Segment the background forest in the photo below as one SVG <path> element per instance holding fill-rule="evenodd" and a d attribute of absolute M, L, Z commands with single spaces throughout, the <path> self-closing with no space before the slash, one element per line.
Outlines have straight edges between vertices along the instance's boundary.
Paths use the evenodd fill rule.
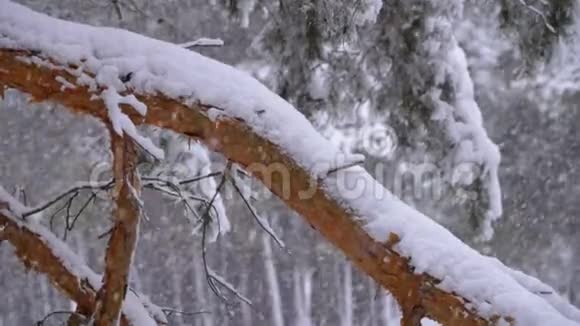
<path fill-rule="evenodd" d="M 202 38 L 223 39 L 223 46 L 192 46 L 193 50 L 248 71 L 304 113 L 322 133 L 348 151 L 365 154 L 365 168 L 402 199 L 437 220 L 470 245 L 552 285 L 575 305 L 580 307 L 580 201 L 580 134 L 577 130 L 580 118 L 580 6 L 573 0 L 357 0 L 346 2 L 326 0 L 26 0 L 16 1 L 55 17 L 101 26 L 119 27 L 181 45 Z M 356 270 L 301 219 L 258 186 L 245 181 L 243 191 L 287 246 L 282 248 L 258 225 L 235 190 L 227 186 L 221 197 L 231 228 L 208 247 L 208 265 L 254 303 L 251 307 L 233 296 L 224 301 L 213 293 L 206 281 L 199 236 L 195 231 L 182 204 L 153 191 L 144 191 L 148 219 L 143 222 L 131 280 L 133 289 L 149 294 L 154 303 L 177 310 L 170 317 L 171 325 L 367 325 L 398 325 L 398 311 L 388 294 Z M 56 195 L 77 181 L 104 180 L 110 167 L 107 132 L 97 121 L 73 115 L 53 104 L 28 104 L 25 95 L 10 90 L 0 104 L 0 183 L 31 206 Z M 26 271 L 14 255 L 11 247 L 0 243 L 0 326 L 32 325 L 54 311 L 71 311 L 71 304 L 42 277 Z M 499 147 L 502 163 L 483 161 L 463 165 L 453 137 L 442 126 L 442 119 L 435 119 L 439 97 L 445 102 L 454 102 L 472 82 L 475 92 L 475 108 L 481 111 L 487 136 Z M 66 209 L 44 212 L 44 220 L 97 270 L 101 272 L 111 207 L 107 201 L 82 192 L 71 208 L 72 214 L 84 210 L 73 230 L 65 230 Z M 165 164 L 142 157 L 140 167 L 144 176 L 173 176 L 182 179 L 218 170 L 225 165 L 223 158 L 171 133 L 151 129 L 145 131 L 167 152 Z M 467 64 L 465 73 L 447 73 L 462 65 L 441 55 L 441 44 L 454 44 Z M 203 197 L 211 196 L 216 186 L 213 181 L 191 185 L 191 191 Z M 53 317 L 44 325 L 60 325 L 66 318 Z M 493 181 L 495 175 L 501 185 L 501 195 Z"/>

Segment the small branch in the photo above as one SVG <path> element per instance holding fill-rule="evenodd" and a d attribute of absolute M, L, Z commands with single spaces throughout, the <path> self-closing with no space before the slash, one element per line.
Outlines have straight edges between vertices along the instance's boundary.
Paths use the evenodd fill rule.
<path fill-rule="evenodd" d="M 209 178 L 218 176 L 222 174 L 224 172 L 214 172 L 209 174 L 192 178 L 190 179 L 186 179 L 179 182 L 180 185 L 184 185 L 196 182 Z"/>
<path fill-rule="evenodd" d="M 97 239 L 101 240 L 102 239 L 111 234 L 113 230 L 113 228 L 110 228 L 110 229 L 101 234 L 97 236 Z"/>
<path fill-rule="evenodd" d="M 180 44 L 178 45 L 181 47 L 186 48 L 188 49 L 196 47 L 220 47 L 224 45 L 224 41 L 220 39 L 202 38 L 193 41 Z"/>
<path fill-rule="evenodd" d="M 521 5 L 522 5 L 531 11 L 538 16 L 543 20 L 544 24 L 549 31 L 555 34 L 557 33 L 556 29 L 549 23 L 547 18 L 545 14 L 534 6 L 527 3 L 526 0 L 518 0 Z"/>
<path fill-rule="evenodd" d="M 68 203 L 68 200 L 63 206 L 58 209 L 50 216 L 49 221 L 49 227 L 52 233 L 53 229 L 54 230 L 53 226 L 54 224 L 54 220 L 57 215 L 63 210 L 67 207 Z"/>
<path fill-rule="evenodd" d="M 73 229 L 76 222 L 80 216 L 92 201 L 94 204 L 94 202 L 96 198 L 96 194 L 94 192 L 77 213 L 73 219 L 70 225 L 69 231 L 71 231 Z"/>
<path fill-rule="evenodd" d="M 214 205 L 209 203 L 206 199 L 195 196 L 181 187 L 184 184 L 183 181 L 177 183 L 168 179 L 151 177 L 146 177 L 141 180 L 145 181 L 143 185 L 144 188 L 152 189 L 163 193 L 169 196 L 181 199 L 183 202 L 187 210 L 191 212 L 198 220 L 202 221 L 202 219 L 189 201 L 192 200 L 197 201 L 207 206 L 211 207 L 216 215 L 218 214 L 218 210 Z M 209 177 L 209 175 L 207 176 L 199 177 L 198 180 Z M 189 183 L 194 182 L 190 180 L 185 180 Z M 214 175 L 218 175 L 222 173 L 217 173 Z M 165 186 L 170 189 L 163 188 Z"/>
<path fill-rule="evenodd" d="M 117 15 L 119 20 L 123 20 L 123 16 L 121 6 L 120 8 L 119 0 L 111 0 L 111 2 L 115 11 Z"/>
<path fill-rule="evenodd" d="M 206 279 L 210 288 L 214 294 L 227 303 L 227 300 L 221 293 L 219 289 L 216 285 L 213 277 L 208 266 L 207 259 L 206 236 L 207 238 L 207 228 L 210 222 L 211 222 L 210 209 L 218 195 L 221 189 L 224 185 L 226 180 L 226 174 L 224 173 L 218 186 L 214 194 L 201 217 L 202 221 L 202 259 L 206 276 Z"/>
<path fill-rule="evenodd" d="M 20 191 L 20 197 L 21 195 L 23 205 L 26 206 L 28 205 L 28 201 L 26 192 L 24 188 L 21 188 Z"/>
<path fill-rule="evenodd" d="M 30 216 L 43 211 L 47 209 L 68 196 L 79 192 L 83 190 L 93 190 L 93 192 L 103 191 L 111 189 L 114 184 L 114 180 L 109 180 L 109 181 L 97 183 L 92 182 L 86 183 L 82 183 L 78 185 L 74 186 L 62 193 L 58 195 L 54 198 L 36 207 L 31 209 L 23 214 L 23 218 Z"/>
<path fill-rule="evenodd" d="M 252 301 L 243 295 L 232 285 L 212 270 L 208 268 L 208 274 L 210 278 L 211 276 L 212 281 L 215 282 L 223 287 L 233 294 L 235 296 L 245 303 L 250 306 L 252 306 Z"/>
<path fill-rule="evenodd" d="M 274 231 L 269 224 L 267 220 L 258 215 L 256 211 L 249 201 L 245 197 L 238 186 L 233 176 L 230 176 L 229 180 L 232 185 L 243 201 L 245 205 L 252 215 L 254 219 L 258 224 L 277 244 L 281 249 L 286 249 L 284 242 L 280 239 Z"/>
<path fill-rule="evenodd" d="M 227 180 L 228 172 L 231 167 L 231 163 L 228 163 L 217 188 L 205 210 L 202 216 L 202 225 L 203 229 L 202 234 L 202 259 L 207 282 L 210 288 L 215 295 L 228 304 L 227 298 L 223 295 L 218 286 L 218 285 L 223 287 L 247 304 L 251 306 L 252 304 L 250 300 L 244 296 L 226 281 L 209 268 L 207 260 L 207 249 L 206 244 L 207 230 L 208 226 L 211 221 L 210 213 L 210 209 Z"/>
<path fill-rule="evenodd" d="M 362 160 L 358 161 L 356 161 L 348 163 L 344 165 L 330 169 L 326 174 L 326 176 L 336 173 L 342 170 L 345 170 L 349 168 L 363 164 L 365 162 Z"/>
<path fill-rule="evenodd" d="M 162 308 L 163 313 L 167 316 L 165 317 L 169 317 L 174 314 L 178 315 L 187 316 L 194 316 L 204 314 L 211 314 L 211 312 L 209 311 L 188 312 L 186 312 L 170 308 Z"/>
<path fill-rule="evenodd" d="M 66 208 L 65 227 L 63 236 L 63 240 L 67 241 L 66 240 L 69 228 L 71 213 L 72 204 L 74 200 L 79 194 L 80 193 L 76 192 L 67 200 L 66 204 Z"/>

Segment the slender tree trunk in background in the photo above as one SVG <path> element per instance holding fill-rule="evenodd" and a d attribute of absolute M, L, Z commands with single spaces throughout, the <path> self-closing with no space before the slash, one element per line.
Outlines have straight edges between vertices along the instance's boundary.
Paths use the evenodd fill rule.
<path fill-rule="evenodd" d="M 37 284 L 37 286 L 32 287 L 23 289 L 25 293 L 27 299 L 25 304 L 30 307 L 29 310 L 29 318 L 32 319 L 38 317 L 44 316 L 44 310 L 41 306 L 35 305 L 34 306 L 32 298 L 38 297 L 40 290 L 37 282 L 41 280 L 39 280 L 34 278 L 31 273 L 27 273 L 24 278 L 24 282 L 27 284 Z"/>
<path fill-rule="evenodd" d="M 296 312 L 296 320 L 297 318 L 296 326 L 313 326 L 314 324 L 312 320 L 311 310 L 312 298 L 312 275 L 314 271 L 298 267 L 294 269 L 294 292 Z"/>
<path fill-rule="evenodd" d="M 228 251 L 224 242 L 219 242 L 220 266 L 220 275 L 228 275 L 228 266 L 229 260 L 227 255 Z M 227 305 L 220 305 L 224 308 L 223 313 L 224 318 L 220 322 L 220 326 L 229 326 L 231 316 L 230 311 L 230 307 Z M 233 324 L 236 325 L 236 323 Z"/>
<path fill-rule="evenodd" d="M 386 292 L 387 291 L 382 291 L 381 299 L 382 303 L 382 319 L 380 323 L 382 325 L 398 325 L 400 322 L 400 314 L 397 309 L 394 301 L 391 295 Z"/>
<path fill-rule="evenodd" d="M 171 273 L 171 278 L 173 289 L 173 299 L 171 303 L 174 307 L 178 307 L 179 309 L 183 309 L 184 305 L 182 299 L 182 284 L 186 284 L 182 280 L 182 273 Z M 179 326 L 184 325 L 184 322 L 182 314 L 175 314 L 173 318 L 174 324 Z M 173 266 L 179 266 L 181 265 L 175 264 Z M 168 266 L 172 266 L 169 263 Z"/>
<path fill-rule="evenodd" d="M 129 274 L 137 239 L 140 214 L 139 197 L 140 189 L 138 172 L 136 168 L 137 158 L 135 145 L 129 137 L 118 136 L 111 128 L 111 137 L 113 157 L 113 173 L 115 180 L 115 186 L 113 195 L 116 205 L 114 212 L 114 225 L 108 245 L 105 258 L 105 272 L 102 286 L 97 295 L 97 305 L 95 317 L 95 326 L 115 326 L 119 319 L 121 309 L 128 287 Z"/>
<path fill-rule="evenodd" d="M 253 312 L 251 310 L 249 305 L 243 304 L 241 306 L 242 321 L 242 325 L 245 326 L 253 326 L 252 320 L 252 316 Z M 241 293 L 248 293 L 248 287 L 249 279 L 248 277 L 249 273 L 241 273 L 240 288 Z"/>
<path fill-rule="evenodd" d="M 369 311 L 368 315 L 367 326 L 375 326 L 377 323 L 376 303 L 377 295 L 377 288 L 376 284 L 373 280 L 369 278 L 367 287 L 368 289 Z"/>
<path fill-rule="evenodd" d="M 38 283 L 38 287 L 43 304 L 42 305 L 42 315 L 44 316 L 48 314 L 51 310 L 53 307 L 52 308 L 50 304 L 54 302 L 51 294 L 52 294 L 45 278 L 36 278 Z M 31 284 L 35 283 L 34 282 L 33 275 L 29 274 L 30 279 L 29 279 Z"/>
<path fill-rule="evenodd" d="M 282 302 L 280 292 L 279 284 L 270 242 L 270 238 L 266 235 L 262 236 L 262 240 L 264 251 L 264 263 L 265 265 L 267 282 L 269 287 L 269 296 L 271 300 L 270 305 L 271 305 L 272 321 L 272 326 L 284 326 L 284 322 L 282 306 Z"/>
<path fill-rule="evenodd" d="M 342 311 L 340 315 L 341 317 L 341 326 L 349 326 L 353 325 L 353 304 L 352 281 L 352 271 L 350 263 L 342 263 L 343 268 L 342 291 Z"/>
<path fill-rule="evenodd" d="M 138 270 L 134 264 L 132 264 L 131 267 L 130 273 L 131 279 L 130 277 L 129 283 L 132 289 L 138 291 L 142 292 L 143 283 L 141 279 L 141 276 Z"/>

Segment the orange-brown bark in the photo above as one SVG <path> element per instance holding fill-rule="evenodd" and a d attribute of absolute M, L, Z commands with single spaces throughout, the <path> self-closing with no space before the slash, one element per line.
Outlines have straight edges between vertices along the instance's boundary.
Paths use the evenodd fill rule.
<path fill-rule="evenodd" d="M 389 243 L 379 243 L 369 236 L 351 213 L 347 211 L 336 201 L 328 196 L 323 189 L 317 188 L 313 196 L 301 199 L 300 191 L 307 189 L 316 181 L 290 157 L 274 144 L 253 132 L 242 120 L 230 119 L 213 122 L 203 113 L 208 109 L 201 105 L 186 106 L 176 101 L 160 96 L 134 94 L 149 107 L 145 119 L 128 108 L 124 110 L 136 124 L 147 124 L 169 129 L 182 134 L 202 140 L 211 148 L 225 155 L 228 159 L 245 167 L 258 163 L 264 166 L 281 165 L 289 171 L 290 179 L 286 181 L 281 173 L 270 174 L 258 169 L 249 169 L 251 173 L 289 206 L 301 215 L 328 240 L 344 253 L 357 267 L 370 276 L 396 298 L 404 312 L 421 311 L 427 317 L 446 325 L 492 325 L 496 322 L 481 318 L 476 312 L 465 306 L 466 300 L 458 295 L 441 290 L 436 287 L 438 280 L 426 274 L 415 274 L 408 260 L 392 250 L 392 245 L 397 242 L 398 236 L 392 233 Z M 9 51 L 0 51 L 0 84 L 15 88 L 31 95 L 35 101 L 49 100 L 59 102 L 75 112 L 106 119 L 106 111 L 100 101 L 91 101 L 87 89 L 82 87 L 60 91 L 61 84 L 54 80 L 57 75 L 74 82 L 74 78 L 65 72 L 28 65 L 16 59 L 16 55 L 28 55 Z"/>
<path fill-rule="evenodd" d="M 129 137 L 120 136 L 111 130 L 111 138 L 113 158 L 113 174 L 115 179 L 114 198 L 116 205 L 114 212 L 114 223 L 105 256 L 105 272 L 102 286 L 97 295 L 97 309 L 95 319 L 95 326 L 104 326 L 115 325 L 120 315 L 121 308 L 127 292 L 130 267 L 136 244 L 140 214 L 139 199 L 134 197 L 139 191 L 139 177 L 136 169 L 137 159 L 135 145 Z"/>
<path fill-rule="evenodd" d="M 92 314 L 88 311 L 84 311 L 78 307 L 75 310 L 74 314 L 71 314 L 67 321 L 66 326 L 82 326 L 86 321 L 83 316 L 86 316 Z"/>
<path fill-rule="evenodd" d="M 7 241 L 15 248 L 15 252 L 17 256 L 27 268 L 46 275 L 53 285 L 77 303 L 78 307 L 84 311 L 93 311 L 95 299 L 95 290 L 85 281 L 81 280 L 63 264 L 53 251 L 42 240 L 41 236 L 26 227 L 22 227 L 6 216 L 0 213 L 0 228 L 2 228 L 2 238 Z"/>

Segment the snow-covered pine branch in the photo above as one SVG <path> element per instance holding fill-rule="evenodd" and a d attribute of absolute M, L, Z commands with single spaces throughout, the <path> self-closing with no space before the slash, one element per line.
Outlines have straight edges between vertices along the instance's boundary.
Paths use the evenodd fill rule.
<path fill-rule="evenodd" d="M 303 116 L 289 104 L 249 76 L 228 66 L 172 44 L 150 39 L 126 31 L 88 26 L 62 21 L 39 14 L 6 0 L 0 0 L 0 5 L 8 10 L 0 11 L 0 83 L 31 94 L 35 100 L 56 100 L 74 111 L 107 119 L 107 113 L 100 101 L 91 101 L 95 91 L 77 82 L 77 89 L 66 89 L 66 96 L 59 96 L 61 85 L 55 76 L 72 77 L 67 70 L 35 65 L 22 59 L 40 55 L 59 67 L 79 67 L 86 76 L 96 76 L 105 67 L 115 66 L 121 77 L 131 73 L 131 78 L 125 83 L 128 91 L 147 107 L 147 116 L 122 108 L 133 123 L 144 123 L 170 129 L 182 134 L 200 139 L 213 149 L 222 153 L 230 160 L 244 167 L 257 164 L 267 167 L 277 163 L 287 170 L 290 178 L 271 178 L 267 171 L 250 171 L 342 251 L 360 268 L 392 293 L 406 313 L 422 306 L 425 316 L 442 323 L 468 325 L 486 325 L 501 321 L 513 321 L 519 325 L 579 325 L 575 315 L 565 314 L 538 293 L 534 293 L 517 281 L 500 262 L 479 254 L 432 220 L 403 203 L 377 182 L 362 167 L 350 167 L 318 180 L 314 167 L 331 162 L 343 153 L 320 135 Z M 360 184 L 359 193 L 355 196 L 345 194 L 342 182 Z M 212 108 L 219 108 L 221 113 L 217 120 L 210 119 L 205 112 Z M 317 185 L 311 197 L 301 197 L 301 190 L 308 189 L 311 184 Z M 99 88 L 111 87 L 105 81 L 96 81 Z"/>

